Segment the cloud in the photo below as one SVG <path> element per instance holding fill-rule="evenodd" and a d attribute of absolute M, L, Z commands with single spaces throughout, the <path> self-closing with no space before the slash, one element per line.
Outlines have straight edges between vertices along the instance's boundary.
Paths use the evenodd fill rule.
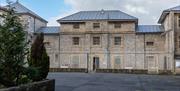
<path fill-rule="evenodd" d="M 64 12 L 57 16 L 49 18 L 48 21 L 48 26 L 59 26 L 59 23 L 56 21 L 59 19 L 72 14 L 76 12 L 78 11 L 76 11 L 70 10 L 72 11 L 68 11 Z"/>
<path fill-rule="evenodd" d="M 74 12 L 85 10 L 99 10 L 103 9 L 108 10 L 120 10 L 131 15 L 136 17 L 139 18 L 139 24 L 157 24 L 157 22 L 163 10 L 173 7 L 177 6 L 180 2 L 180 0 L 64 0 L 65 4 L 71 6 L 71 10 L 66 12 L 64 12 L 59 15 L 55 17 L 53 17 L 49 20 L 56 20 L 62 17 L 73 13 Z M 50 21 L 50 25 L 54 25 L 53 22 L 55 21 Z"/>
<path fill-rule="evenodd" d="M 135 13 L 144 14 L 149 14 L 149 12 L 147 10 L 146 11 L 144 7 L 133 6 L 131 5 L 126 5 L 125 8 L 131 12 Z"/>

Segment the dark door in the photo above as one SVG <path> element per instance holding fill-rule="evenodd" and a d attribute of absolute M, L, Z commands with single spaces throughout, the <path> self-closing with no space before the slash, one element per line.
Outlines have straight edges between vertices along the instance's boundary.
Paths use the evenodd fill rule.
<path fill-rule="evenodd" d="M 95 70 L 99 68 L 99 57 L 94 57 L 93 60 L 93 71 L 97 71 Z"/>

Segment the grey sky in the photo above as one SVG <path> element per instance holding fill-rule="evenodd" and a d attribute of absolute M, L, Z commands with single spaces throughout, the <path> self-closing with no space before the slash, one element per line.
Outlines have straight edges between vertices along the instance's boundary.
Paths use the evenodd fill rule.
<path fill-rule="evenodd" d="M 63 17 L 67 15 L 69 15 L 76 12 L 84 10 L 99 10 L 103 9 L 108 10 L 120 10 L 131 15 L 136 17 L 139 18 L 139 24 L 157 24 L 157 20 L 158 20 L 163 10 L 180 5 L 180 0 L 64 0 L 67 5 L 71 6 L 71 10 L 62 13 L 56 17 L 52 17 L 49 21 L 50 21 L 49 25 L 57 25 L 56 20 Z"/>

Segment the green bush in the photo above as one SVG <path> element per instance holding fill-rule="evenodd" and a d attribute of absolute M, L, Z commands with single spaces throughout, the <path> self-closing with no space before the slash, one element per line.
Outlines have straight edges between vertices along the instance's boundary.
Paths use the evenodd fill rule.
<path fill-rule="evenodd" d="M 45 79 L 46 79 L 47 76 L 49 71 L 49 56 L 47 55 L 45 47 L 43 41 L 44 41 L 44 37 L 43 33 L 39 33 L 41 34 L 38 34 L 34 42 L 31 47 L 31 51 L 29 60 L 28 62 L 30 67 L 34 67 L 38 69 L 38 75 L 36 75 L 36 76 L 32 78 L 34 82 L 35 81 L 39 81 Z"/>

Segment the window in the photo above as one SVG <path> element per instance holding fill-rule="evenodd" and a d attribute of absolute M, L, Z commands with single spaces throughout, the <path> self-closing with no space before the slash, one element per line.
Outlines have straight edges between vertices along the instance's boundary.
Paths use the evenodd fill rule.
<path fill-rule="evenodd" d="M 44 42 L 45 47 L 50 47 L 50 42 Z"/>
<path fill-rule="evenodd" d="M 114 45 L 121 45 L 121 37 L 114 37 Z"/>
<path fill-rule="evenodd" d="M 99 28 L 100 28 L 100 23 L 93 23 L 93 27 L 94 29 Z"/>
<path fill-rule="evenodd" d="M 149 46 L 154 46 L 154 42 L 146 42 L 146 45 Z"/>
<path fill-rule="evenodd" d="M 121 28 L 121 23 L 114 23 L 114 28 Z"/>
<path fill-rule="evenodd" d="M 115 69 L 119 69 L 121 64 L 121 61 L 119 56 L 116 56 L 114 60 L 114 67 Z"/>
<path fill-rule="evenodd" d="M 119 64 L 117 65 L 121 64 L 120 59 L 120 57 L 118 55 L 115 59 L 115 64 Z"/>
<path fill-rule="evenodd" d="M 79 66 L 79 56 L 73 56 L 72 59 L 72 66 L 70 67 L 74 68 L 78 68 Z"/>
<path fill-rule="evenodd" d="M 93 45 L 100 45 L 100 37 L 93 37 Z"/>
<path fill-rule="evenodd" d="M 55 54 L 55 62 L 58 62 L 59 58 L 58 54 Z"/>
<path fill-rule="evenodd" d="M 180 68 L 180 60 L 178 59 L 176 59 L 176 68 Z"/>
<path fill-rule="evenodd" d="M 146 56 L 146 59 L 144 65 L 145 67 L 143 68 L 148 69 L 148 65 L 149 67 L 148 62 L 150 65 L 149 61 L 150 62 L 154 60 L 154 56 Z M 151 64 L 150 66 L 152 66 Z"/>
<path fill-rule="evenodd" d="M 79 37 L 73 37 L 73 45 L 79 45 Z"/>
<path fill-rule="evenodd" d="M 153 56 L 146 56 L 145 65 L 145 69 L 146 69 L 150 68 L 155 67 L 156 63 L 155 65 L 155 57 Z"/>
<path fill-rule="evenodd" d="M 80 25 L 78 24 L 73 24 L 73 28 L 75 29 L 79 29 L 80 27 Z"/>

